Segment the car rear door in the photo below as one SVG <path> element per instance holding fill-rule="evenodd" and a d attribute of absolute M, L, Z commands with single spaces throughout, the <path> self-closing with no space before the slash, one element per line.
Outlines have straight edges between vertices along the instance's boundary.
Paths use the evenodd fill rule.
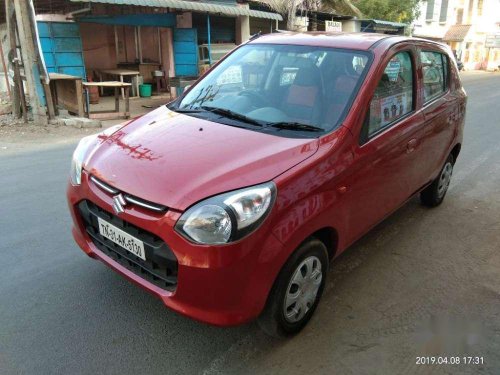
<path fill-rule="evenodd" d="M 369 105 L 364 123 L 361 127 L 359 145 L 355 146 L 353 162 L 347 196 L 350 214 L 348 219 L 350 242 L 354 241 L 407 200 L 418 188 L 417 170 L 420 156 L 420 142 L 424 118 L 417 99 L 416 49 L 412 46 L 403 44 L 393 48 L 382 61 L 378 72 L 374 76 L 378 81 Z"/>
<path fill-rule="evenodd" d="M 419 89 L 423 106 L 423 111 L 425 122 L 422 138 L 422 178 L 429 182 L 437 176 L 447 157 L 455 135 L 456 127 L 461 111 L 461 97 L 450 86 L 451 66 L 449 58 L 445 51 L 437 46 L 430 44 L 421 44 L 418 49 L 419 66 L 422 78 Z"/>

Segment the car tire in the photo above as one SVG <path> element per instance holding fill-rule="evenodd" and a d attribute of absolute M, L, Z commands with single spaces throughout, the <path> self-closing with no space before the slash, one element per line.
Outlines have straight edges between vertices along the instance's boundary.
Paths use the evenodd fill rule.
<path fill-rule="evenodd" d="M 281 270 L 269 295 L 266 306 L 258 319 L 259 326 L 265 333 L 271 336 L 281 338 L 293 335 L 301 331 L 311 318 L 320 300 L 324 287 L 328 271 L 329 261 L 327 249 L 323 242 L 315 238 L 311 238 L 299 246 L 296 251 L 292 254 Z"/>
<path fill-rule="evenodd" d="M 441 204 L 445 197 L 452 177 L 454 163 L 454 159 L 452 155 L 449 155 L 437 178 L 427 187 L 420 193 L 420 198 L 422 205 L 429 207 L 435 207 Z"/>

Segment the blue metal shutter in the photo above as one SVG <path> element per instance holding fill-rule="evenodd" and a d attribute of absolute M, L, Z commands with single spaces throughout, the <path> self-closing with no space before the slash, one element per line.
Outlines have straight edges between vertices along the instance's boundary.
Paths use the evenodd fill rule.
<path fill-rule="evenodd" d="M 174 51 L 175 73 L 176 76 L 198 76 L 198 53 L 197 30 L 193 28 L 188 29 L 174 29 Z"/>
<path fill-rule="evenodd" d="M 78 24 L 74 23 L 60 22 L 37 22 L 37 24 L 42 51 L 48 72 L 61 73 L 86 78 L 86 73 L 84 64 L 82 43 Z"/>

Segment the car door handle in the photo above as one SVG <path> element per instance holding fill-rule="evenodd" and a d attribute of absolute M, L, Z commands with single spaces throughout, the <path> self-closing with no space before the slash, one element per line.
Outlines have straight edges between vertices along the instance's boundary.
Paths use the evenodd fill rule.
<path fill-rule="evenodd" d="M 411 139 L 407 144 L 407 153 L 414 151 L 418 143 L 417 139 Z"/>

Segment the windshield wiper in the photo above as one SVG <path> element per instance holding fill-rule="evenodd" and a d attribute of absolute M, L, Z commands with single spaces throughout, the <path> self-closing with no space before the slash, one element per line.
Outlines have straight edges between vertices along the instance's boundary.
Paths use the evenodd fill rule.
<path fill-rule="evenodd" d="M 264 126 L 263 122 L 253 119 L 244 115 L 228 109 L 216 107 L 206 106 L 201 106 L 202 109 L 213 113 L 221 115 L 227 118 L 237 120 L 258 126 Z"/>
<path fill-rule="evenodd" d="M 196 108 L 177 108 L 175 109 L 171 109 L 172 111 L 180 113 L 196 113 L 205 112 L 204 110 Z"/>
<path fill-rule="evenodd" d="M 311 125 L 295 122 L 276 122 L 274 123 L 268 123 L 268 126 L 280 129 L 291 130 L 305 131 L 314 132 L 321 132 L 325 130 L 322 128 Z"/>

